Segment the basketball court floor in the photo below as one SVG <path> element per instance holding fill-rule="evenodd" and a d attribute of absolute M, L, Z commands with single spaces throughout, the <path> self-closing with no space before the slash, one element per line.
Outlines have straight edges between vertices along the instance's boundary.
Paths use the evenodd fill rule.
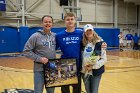
<path fill-rule="evenodd" d="M 121 52 L 117 50 L 108 50 L 107 53 L 108 62 L 105 66 L 106 70 L 102 77 L 99 89 L 99 93 L 140 93 L 140 55 L 140 51 L 128 50 Z M 6 89 L 15 89 L 13 88 L 22 89 L 33 89 L 33 66 L 32 61 L 24 57 L 20 56 L 18 57 L 1 57 L 0 60 L 0 93 L 1 93 Z M 57 87 L 55 90 L 55 93 L 61 93 L 60 88 L 61 87 Z M 82 82 L 82 91 L 85 92 L 84 86 Z"/>

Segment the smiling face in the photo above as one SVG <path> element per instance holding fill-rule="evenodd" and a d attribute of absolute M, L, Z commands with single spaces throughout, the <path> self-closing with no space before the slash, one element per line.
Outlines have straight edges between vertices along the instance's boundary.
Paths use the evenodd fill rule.
<path fill-rule="evenodd" d="M 89 38 L 93 38 L 93 36 L 94 32 L 90 29 L 89 29 L 85 32 L 85 37 L 86 35 L 87 39 Z"/>
<path fill-rule="evenodd" d="M 44 17 L 44 19 L 42 21 L 44 30 L 50 30 L 52 28 L 53 22 L 52 18 L 50 17 Z"/>

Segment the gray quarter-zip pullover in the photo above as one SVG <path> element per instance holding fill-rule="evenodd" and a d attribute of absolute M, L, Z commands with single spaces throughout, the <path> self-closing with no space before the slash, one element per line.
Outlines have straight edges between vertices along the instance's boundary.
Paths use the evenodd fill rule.
<path fill-rule="evenodd" d="M 29 58 L 34 60 L 34 71 L 43 71 L 43 65 L 40 61 L 41 56 L 42 57 L 45 57 L 49 59 L 53 59 L 56 58 L 56 50 L 55 52 L 56 44 L 55 37 L 55 33 L 51 32 L 50 34 L 46 34 L 43 30 L 41 31 L 39 31 L 35 33 L 30 37 L 26 43 L 23 51 L 25 56 Z"/>

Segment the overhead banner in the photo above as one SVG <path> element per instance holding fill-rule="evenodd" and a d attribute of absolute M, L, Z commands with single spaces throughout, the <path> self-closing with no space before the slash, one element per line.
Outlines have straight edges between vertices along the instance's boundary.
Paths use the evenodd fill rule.
<path fill-rule="evenodd" d="M 6 11 L 6 7 L 5 0 L 0 0 L 0 11 Z"/>

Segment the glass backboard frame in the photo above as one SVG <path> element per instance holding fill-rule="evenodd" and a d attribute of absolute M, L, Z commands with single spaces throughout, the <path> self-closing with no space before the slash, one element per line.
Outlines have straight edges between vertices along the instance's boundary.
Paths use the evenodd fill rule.
<path fill-rule="evenodd" d="M 78 21 L 82 21 L 82 19 L 81 8 L 79 7 L 66 6 L 62 6 L 63 10 L 62 11 L 62 20 L 64 20 L 64 17 L 66 13 L 71 12 L 75 14 L 77 22 Z"/>

